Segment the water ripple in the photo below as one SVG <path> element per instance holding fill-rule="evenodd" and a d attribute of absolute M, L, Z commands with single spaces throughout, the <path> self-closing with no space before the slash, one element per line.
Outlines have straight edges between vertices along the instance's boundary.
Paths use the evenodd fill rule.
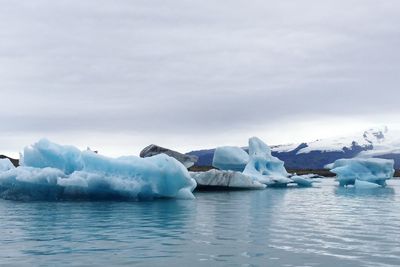
<path fill-rule="evenodd" d="M 333 180 L 324 180 L 318 188 L 296 189 L 269 189 L 261 191 L 223 192 L 197 192 L 195 201 L 169 200 L 133 203 L 115 202 L 25 202 L 0 201 L 0 223 L 2 227 L 0 258 L 0 265 L 21 266 L 75 266 L 111 265 L 160 266 L 178 265 L 183 266 L 308 266 L 400 266 L 400 213 L 399 180 L 391 181 L 386 189 L 360 193 L 353 189 L 338 188 Z"/>

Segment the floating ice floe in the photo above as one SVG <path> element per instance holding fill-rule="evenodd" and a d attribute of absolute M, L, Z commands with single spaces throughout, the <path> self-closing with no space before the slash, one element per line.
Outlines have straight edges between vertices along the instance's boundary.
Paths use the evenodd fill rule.
<path fill-rule="evenodd" d="M 243 174 L 239 172 L 218 170 L 213 169 L 206 172 L 190 172 L 191 176 L 196 180 L 198 189 L 251 189 L 264 189 L 266 186 L 250 177 Z"/>
<path fill-rule="evenodd" d="M 225 146 L 223 147 L 219 147 L 215 149 L 212 165 L 216 168 L 223 170 L 229 170 L 241 172 L 243 171 L 249 161 L 249 157 L 248 153 L 239 147 L 229 146 Z"/>
<path fill-rule="evenodd" d="M 33 145 L 25 148 L 20 166 L 16 168 L 10 166 L 10 162 L 0 161 L 0 196 L 7 199 L 28 200 L 55 200 L 78 199 L 111 199 L 132 200 L 149 199 L 165 197 L 172 198 L 194 198 L 192 192 L 196 186 L 196 182 L 191 178 L 189 173 L 183 165 L 175 159 L 166 155 L 162 154 L 147 158 L 141 158 L 134 156 L 115 158 L 111 158 L 99 155 L 91 151 L 82 151 L 72 146 L 63 146 L 52 143 L 44 138 Z"/>
<path fill-rule="evenodd" d="M 381 187 L 386 185 L 386 180 L 393 178 L 395 170 L 394 169 L 394 160 L 387 159 L 373 158 L 354 158 L 350 159 L 341 159 L 337 160 L 332 164 L 325 166 L 332 170 L 329 170 L 337 175 L 337 181 L 339 181 L 340 186 L 354 185 L 357 188 L 368 188 Z"/>

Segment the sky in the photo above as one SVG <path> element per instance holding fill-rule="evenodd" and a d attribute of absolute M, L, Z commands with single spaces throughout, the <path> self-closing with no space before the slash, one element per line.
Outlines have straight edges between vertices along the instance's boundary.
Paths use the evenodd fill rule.
<path fill-rule="evenodd" d="M 0 153 L 15 156 L 26 146 L 44 137 L 59 143 L 76 145 L 83 150 L 88 146 L 110 156 L 138 154 L 143 147 L 153 143 L 184 152 L 223 145 L 246 145 L 248 137 L 257 135 L 269 144 L 293 143 L 348 134 L 378 125 L 386 125 L 391 129 L 399 129 L 400 65 L 400 0 L 343 0 L 263 1 L 145 0 L 32 0 L 28 1 L 0 0 Z"/>

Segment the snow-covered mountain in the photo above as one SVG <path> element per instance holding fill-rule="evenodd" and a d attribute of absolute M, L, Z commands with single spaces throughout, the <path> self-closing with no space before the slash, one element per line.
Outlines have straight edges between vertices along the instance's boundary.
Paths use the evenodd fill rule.
<path fill-rule="evenodd" d="M 310 142 L 270 146 L 274 155 L 284 161 L 287 168 L 292 169 L 318 169 L 323 168 L 323 166 L 340 158 L 351 158 L 356 156 L 365 157 L 372 157 L 393 158 L 396 162 L 396 168 L 400 168 L 400 135 L 389 131 L 388 127 L 370 128 L 353 136 L 334 138 L 321 139 Z M 187 154 L 195 155 L 199 157 L 198 165 L 203 166 L 211 165 L 214 150 L 193 151 Z"/>
<path fill-rule="evenodd" d="M 389 146 L 387 137 L 388 133 L 388 127 L 382 127 L 380 128 L 372 128 L 356 135 L 352 136 L 335 138 L 321 139 L 310 142 L 298 144 L 280 145 L 272 146 L 272 150 L 279 153 L 282 152 L 288 152 L 296 150 L 299 146 L 303 144 L 304 147 L 297 151 L 297 154 L 309 153 L 313 151 L 330 152 L 343 152 L 347 149 L 350 149 L 354 146 L 360 147 L 364 150 L 372 150 L 376 147 L 384 144 Z"/>

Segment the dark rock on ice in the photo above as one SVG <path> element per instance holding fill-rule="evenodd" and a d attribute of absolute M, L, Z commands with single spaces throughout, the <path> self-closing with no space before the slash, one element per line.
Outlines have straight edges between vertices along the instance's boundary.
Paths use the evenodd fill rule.
<path fill-rule="evenodd" d="M 169 156 L 174 158 L 183 164 L 186 168 L 190 168 L 191 167 L 197 162 L 198 158 L 197 156 L 191 155 L 186 155 L 169 149 L 165 148 L 152 144 L 143 149 L 140 153 L 140 157 L 144 158 L 154 156 L 160 154 L 165 154 Z"/>

